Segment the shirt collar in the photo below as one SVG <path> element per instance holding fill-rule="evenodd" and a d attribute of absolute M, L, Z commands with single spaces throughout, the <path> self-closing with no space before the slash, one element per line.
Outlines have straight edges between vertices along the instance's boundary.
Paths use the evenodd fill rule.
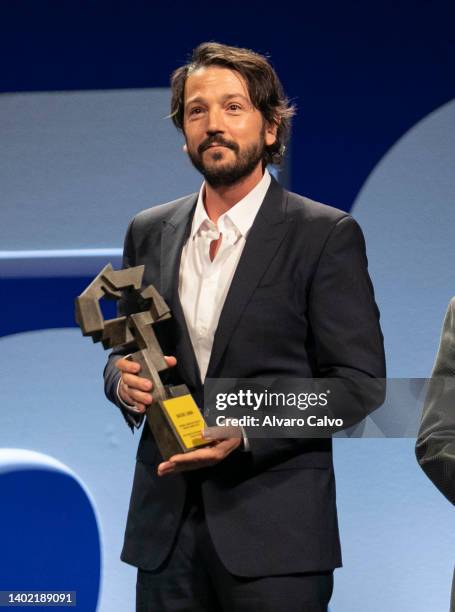
<path fill-rule="evenodd" d="M 234 225 L 242 236 L 246 236 L 253 223 L 266 194 L 271 182 L 271 176 L 266 168 L 263 176 L 257 185 L 242 199 L 237 203 L 228 211 L 219 217 L 218 222 L 218 228 L 222 229 L 226 222 L 230 225 Z M 213 223 L 209 218 L 205 209 L 203 201 L 203 197 L 205 189 L 205 181 L 201 187 L 199 193 L 191 229 L 192 240 L 205 223 L 208 227 L 214 227 Z"/>

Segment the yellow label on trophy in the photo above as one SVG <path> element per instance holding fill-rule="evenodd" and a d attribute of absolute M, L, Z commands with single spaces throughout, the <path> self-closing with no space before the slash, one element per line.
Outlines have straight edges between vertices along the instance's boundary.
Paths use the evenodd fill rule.
<path fill-rule="evenodd" d="M 186 449 L 191 449 L 208 443 L 202 437 L 202 433 L 205 427 L 205 422 L 192 396 L 188 394 L 181 396 L 165 400 L 161 402 L 183 443 Z"/>

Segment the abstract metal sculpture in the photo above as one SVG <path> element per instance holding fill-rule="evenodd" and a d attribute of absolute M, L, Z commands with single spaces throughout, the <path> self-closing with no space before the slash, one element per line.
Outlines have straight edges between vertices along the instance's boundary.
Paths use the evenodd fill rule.
<path fill-rule="evenodd" d="M 94 342 L 101 342 L 105 349 L 133 343 L 137 349 L 128 358 L 140 364 L 141 368 L 139 375 L 151 380 L 153 384 L 153 403 L 146 407 L 146 417 L 164 460 L 178 453 L 188 452 L 208 443 L 201 437 L 205 424 L 203 418 L 186 385 L 164 386 L 159 373 L 169 369 L 153 328 L 155 324 L 171 318 L 170 308 L 152 284 L 141 290 L 144 266 L 139 266 L 116 271 L 108 263 L 75 301 L 75 318 L 84 336 L 91 336 Z M 102 298 L 118 300 L 126 293 L 136 304 L 141 311 L 105 321 L 99 303 Z"/>

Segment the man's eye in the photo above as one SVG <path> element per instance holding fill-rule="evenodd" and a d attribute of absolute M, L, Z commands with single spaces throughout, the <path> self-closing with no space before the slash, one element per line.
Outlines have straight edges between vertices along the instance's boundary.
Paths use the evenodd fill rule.
<path fill-rule="evenodd" d="M 203 110 L 199 107 L 195 107 L 190 110 L 190 115 L 196 115 L 201 113 L 202 111 Z"/>
<path fill-rule="evenodd" d="M 237 111 L 241 109 L 241 107 L 240 105 L 236 103 L 231 103 L 228 108 L 233 111 Z"/>

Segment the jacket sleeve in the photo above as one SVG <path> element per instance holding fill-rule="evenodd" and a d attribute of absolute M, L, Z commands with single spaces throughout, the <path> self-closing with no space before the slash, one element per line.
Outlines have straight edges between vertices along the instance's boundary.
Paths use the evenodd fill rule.
<path fill-rule="evenodd" d="M 422 419 L 416 443 L 416 457 L 423 470 L 436 486 L 451 502 L 455 505 L 455 297 L 448 306 L 443 326 L 440 344 L 428 390 L 423 410 Z"/>
<path fill-rule="evenodd" d="M 308 318 L 314 342 L 316 367 L 315 378 L 339 379 L 342 392 L 333 406 L 333 415 L 344 417 L 345 428 L 358 422 L 384 402 L 386 373 L 383 338 L 379 322 L 379 311 L 375 302 L 372 284 L 368 273 L 364 239 L 360 227 L 351 216 L 346 215 L 335 223 L 324 245 L 309 289 Z M 268 439 L 250 438 L 249 443 L 255 462 L 269 462 L 274 453 L 276 459 L 290 454 L 300 454 L 314 447 L 314 439 L 300 438 L 273 440 Z"/>

